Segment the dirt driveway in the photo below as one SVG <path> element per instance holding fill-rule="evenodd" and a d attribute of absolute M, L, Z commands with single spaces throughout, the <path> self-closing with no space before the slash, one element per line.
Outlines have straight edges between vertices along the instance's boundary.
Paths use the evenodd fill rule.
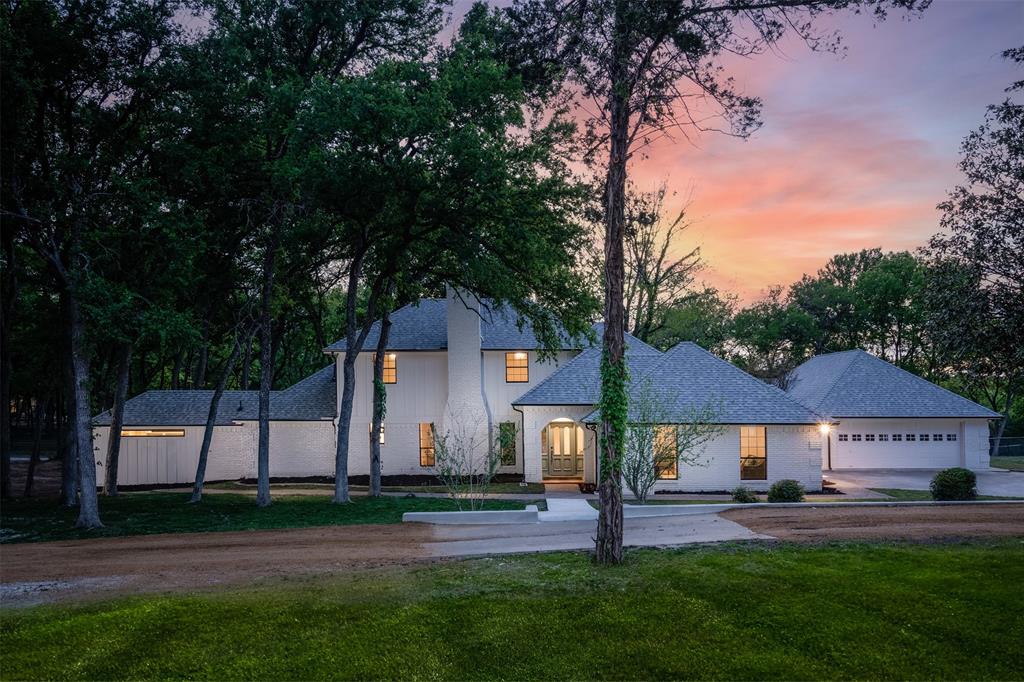
<path fill-rule="evenodd" d="M 320 574 L 430 561 L 448 557 L 591 547 L 595 525 L 592 521 L 498 526 L 435 526 L 416 524 L 345 526 L 238 532 L 176 534 L 0 545 L 0 603 L 9 606 L 137 593 L 202 589 L 221 585 L 242 584 L 261 579 Z M 954 537 L 1024 536 L 1024 504 L 941 507 L 902 507 L 783 509 L 735 509 L 723 513 L 626 520 L 626 543 L 633 546 L 660 546 L 713 541 L 775 538 L 800 541 L 835 539 L 938 539 Z"/>

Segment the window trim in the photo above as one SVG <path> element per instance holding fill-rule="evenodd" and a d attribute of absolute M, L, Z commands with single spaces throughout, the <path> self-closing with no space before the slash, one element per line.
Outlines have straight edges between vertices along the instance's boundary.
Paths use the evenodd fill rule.
<path fill-rule="evenodd" d="M 507 351 L 505 354 L 505 383 L 529 383 L 529 356 L 528 352 L 522 351 Z M 516 373 L 521 370 L 525 370 L 525 378 L 514 378 L 510 379 L 510 370 Z M 515 364 L 510 364 L 510 360 L 514 363 L 522 362 L 522 366 Z"/>
<path fill-rule="evenodd" d="M 769 480 L 768 465 L 767 430 L 767 426 L 763 425 L 740 425 L 740 431 L 739 456 L 740 462 L 740 481 L 765 481 Z M 763 455 L 760 457 L 743 456 L 743 433 L 744 429 L 760 429 L 763 436 Z M 763 460 L 764 476 L 760 478 L 756 478 L 744 475 L 744 459 L 759 459 Z"/>
<path fill-rule="evenodd" d="M 419 423 L 418 428 L 419 461 L 420 467 L 427 468 L 436 466 L 436 451 L 433 439 L 433 423 Z M 424 445 L 424 427 L 427 427 L 427 431 L 430 439 L 428 445 Z M 425 453 L 429 451 L 429 462 L 425 462 Z"/>

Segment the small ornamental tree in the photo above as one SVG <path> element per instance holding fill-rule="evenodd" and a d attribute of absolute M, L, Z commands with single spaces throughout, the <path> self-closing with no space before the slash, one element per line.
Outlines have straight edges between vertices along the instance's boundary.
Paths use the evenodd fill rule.
<path fill-rule="evenodd" d="M 465 505 L 471 512 L 482 508 L 497 470 L 501 463 L 502 452 L 515 445 L 517 433 L 516 429 L 497 429 L 496 436 L 492 437 L 472 420 L 456 413 L 441 435 L 432 423 L 436 475 L 461 512 Z"/>
<path fill-rule="evenodd" d="M 632 419 L 626 430 L 626 443 L 622 466 L 622 479 L 630 491 L 641 504 L 645 503 L 658 480 L 664 477 L 676 478 L 682 464 L 699 465 L 707 464 L 702 458 L 705 446 L 724 431 L 724 427 L 717 423 L 721 413 L 719 406 L 711 402 L 700 405 L 687 406 L 680 410 L 674 408 L 675 397 L 656 394 L 648 379 L 631 397 L 632 407 L 631 411 Z M 666 476 L 666 472 L 673 472 L 676 476 Z"/>

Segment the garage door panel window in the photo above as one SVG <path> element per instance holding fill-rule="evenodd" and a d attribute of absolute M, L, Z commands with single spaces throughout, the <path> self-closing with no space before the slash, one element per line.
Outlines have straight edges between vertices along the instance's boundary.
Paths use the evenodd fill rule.
<path fill-rule="evenodd" d="M 895 442 L 902 442 L 903 438 L 903 435 L 898 433 L 894 433 L 896 434 L 892 434 L 892 441 Z"/>
<path fill-rule="evenodd" d="M 741 480 L 767 480 L 766 426 L 740 426 L 740 450 Z"/>
<path fill-rule="evenodd" d="M 861 442 L 862 440 L 862 435 L 860 434 L 852 434 L 852 436 L 851 440 L 854 442 Z"/>
<path fill-rule="evenodd" d="M 952 442 L 957 440 L 957 434 L 953 433 L 951 433 L 946 435 L 946 440 Z"/>
<path fill-rule="evenodd" d="M 942 442 L 943 438 L 943 434 L 933 434 L 932 436 L 934 441 L 937 442 Z"/>
<path fill-rule="evenodd" d="M 929 434 L 920 434 L 919 437 L 920 442 L 929 442 L 930 439 Z"/>
<path fill-rule="evenodd" d="M 908 434 L 910 433 L 906 434 L 906 441 L 909 442 L 915 442 L 916 440 L 916 435 L 914 434 Z"/>
<path fill-rule="evenodd" d="M 889 438 L 889 434 L 878 434 L 878 440 L 881 442 L 888 442 Z"/>
<path fill-rule="evenodd" d="M 865 441 L 868 442 L 874 442 L 875 440 L 875 434 L 866 434 L 865 437 Z"/>
<path fill-rule="evenodd" d="M 841 442 L 848 442 L 849 440 L 849 435 L 847 434 L 839 434 L 838 437 L 838 441 Z"/>

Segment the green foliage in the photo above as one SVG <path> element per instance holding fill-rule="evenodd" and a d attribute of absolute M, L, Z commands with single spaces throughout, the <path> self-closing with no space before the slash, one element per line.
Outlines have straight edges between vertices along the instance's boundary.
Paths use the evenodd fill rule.
<path fill-rule="evenodd" d="M 731 491 L 731 497 L 734 502 L 741 503 L 754 503 L 759 502 L 759 499 L 754 491 L 745 486 L 739 485 Z"/>
<path fill-rule="evenodd" d="M 797 481 L 790 479 L 783 479 L 773 483 L 769 488 L 767 498 L 768 502 L 773 503 L 791 503 L 804 501 L 804 495 L 805 491 L 803 485 Z"/>
<path fill-rule="evenodd" d="M 3 676 L 7 679 L 404 679 L 408 678 L 553 680 L 604 677 L 616 679 L 1016 679 L 1024 664 L 1019 646 L 1023 546 L 1018 540 L 995 543 L 923 544 L 740 545 L 628 552 L 623 568 L 596 567 L 584 553 L 522 555 L 336 573 L 205 590 L 86 602 L 70 606 L 9 609 L 0 623 Z M 537 633 L 565 633 L 549 638 Z"/>
<path fill-rule="evenodd" d="M 929 488 L 933 499 L 946 501 L 969 500 L 977 499 L 976 474 L 967 468 L 953 467 L 940 471 L 932 478 Z"/>
<path fill-rule="evenodd" d="M 601 378 L 601 389 L 598 407 L 600 411 L 602 421 L 608 424 L 608 432 L 599 427 L 600 460 L 602 473 L 601 480 L 610 477 L 619 485 L 618 475 L 611 475 L 621 469 L 621 458 L 624 457 L 629 405 L 627 389 L 628 379 L 628 369 L 624 361 L 614 365 L 608 357 L 607 350 L 603 350 L 600 368 Z M 614 457 L 608 455 L 610 451 L 615 453 Z"/>

